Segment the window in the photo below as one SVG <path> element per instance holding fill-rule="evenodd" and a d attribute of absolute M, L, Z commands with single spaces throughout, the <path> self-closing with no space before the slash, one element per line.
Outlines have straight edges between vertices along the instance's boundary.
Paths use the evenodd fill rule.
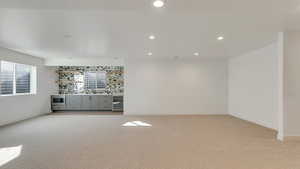
<path fill-rule="evenodd" d="M 85 88 L 88 89 L 102 89 L 106 88 L 106 73 L 104 72 L 86 72 L 85 75 Z"/>
<path fill-rule="evenodd" d="M 75 80 L 74 86 L 74 90 L 79 93 L 84 91 L 84 75 L 79 74 L 75 74 L 74 77 L 74 82 Z"/>
<path fill-rule="evenodd" d="M 34 94 L 36 89 L 36 67 L 28 65 L 21 64 L 10 62 L 4 61 L 0 61 L 0 95 L 15 95 L 30 94 Z"/>
<path fill-rule="evenodd" d="M 107 88 L 106 87 L 106 73 L 104 72 L 97 72 L 97 89 Z"/>
<path fill-rule="evenodd" d="M 31 71 L 31 66 L 26 65 L 16 64 L 15 66 L 15 70 L 16 88 L 16 93 L 30 93 L 31 89 L 30 81 Z"/>
<path fill-rule="evenodd" d="M 14 64 L 7 62 L 1 61 L 1 65 L 0 66 L 1 70 L 0 75 L 0 94 L 2 95 L 6 95 L 13 94 L 14 87 Z"/>

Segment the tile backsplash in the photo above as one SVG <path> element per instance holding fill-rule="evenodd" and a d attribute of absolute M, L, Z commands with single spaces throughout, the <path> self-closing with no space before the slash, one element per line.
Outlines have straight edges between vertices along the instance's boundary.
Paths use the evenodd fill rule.
<path fill-rule="evenodd" d="M 57 83 L 59 87 L 59 94 L 123 94 L 124 90 L 124 67 L 122 66 L 61 66 L 57 68 L 56 72 L 58 75 L 58 79 Z M 106 88 L 104 89 L 89 90 L 84 88 L 84 85 L 82 80 L 78 80 L 78 77 L 84 77 L 84 73 L 86 72 L 90 72 L 91 71 L 97 71 L 106 72 Z"/>

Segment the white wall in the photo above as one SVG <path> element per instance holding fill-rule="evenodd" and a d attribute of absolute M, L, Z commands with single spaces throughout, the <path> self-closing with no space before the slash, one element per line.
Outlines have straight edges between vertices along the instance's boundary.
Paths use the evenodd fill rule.
<path fill-rule="evenodd" d="M 48 113 L 50 112 L 50 94 L 55 93 L 57 89 L 55 84 L 56 76 L 54 73 L 54 69 L 50 68 L 44 66 L 44 62 L 43 59 L 38 58 L 22 54 L 8 50 L 9 49 L 0 48 L 0 60 L 12 61 L 13 62 L 33 65 L 37 66 L 37 95 L 19 96 L 8 96 L 0 97 L 0 112 L 1 116 L 0 121 L 0 126 L 21 120 Z"/>
<path fill-rule="evenodd" d="M 229 58 L 229 77 L 228 110 L 230 114 L 239 118 L 253 122 L 269 128 L 276 129 L 278 128 L 278 123 L 280 88 L 279 84 L 280 78 L 279 72 L 278 43 L 275 42 L 267 46 L 240 56 Z"/>
<path fill-rule="evenodd" d="M 284 106 L 284 111 L 285 115 L 284 120 L 284 136 L 300 136 L 300 31 L 294 31 L 289 32 L 285 32 L 284 35 L 284 97 L 285 101 Z"/>
<path fill-rule="evenodd" d="M 204 60 L 200 61 L 175 60 L 146 60 L 128 59 L 125 63 L 125 114 L 144 115 L 155 115 L 178 114 L 227 114 L 227 64 L 226 60 Z"/>

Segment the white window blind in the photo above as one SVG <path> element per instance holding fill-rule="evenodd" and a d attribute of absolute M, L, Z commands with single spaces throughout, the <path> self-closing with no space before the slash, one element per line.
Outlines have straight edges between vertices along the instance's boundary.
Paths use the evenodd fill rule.
<path fill-rule="evenodd" d="M 106 88 L 106 73 L 104 72 L 86 72 L 85 75 L 85 88 L 88 89 L 101 89 Z"/>
<path fill-rule="evenodd" d="M 96 72 L 86 72 L 85 75 L 85 88 L 88 89 L 96 89 Z"/>
<path fill-rule="evenodd" d="M 106 88 L 106 73 L 102 72 L 97 72 L 97 87 L 98 89 L 101 88 L 99 89 Z"/>
<path fill-rule="evenodd" d="M 0 75 L 0 94 L 3 95 L 8 95 L 13 94 L 14 90 L 14 63 L 9 62 L 1 61 L 0 68 L 1 68 Z"/>
<path fill-rule="evenodd" d="M 30 94 L 34 94 L 36 89 L 36 67 L 27 65 L 14 63 L 12 62 L 0 61 L 0 95 L 11 95 Z"/>
<path fill-rule="evenodd" d="M 27 65 L 20 64 L 16 64 L 15 67 L 16 89 L 16 93 L 30 93 L 31 89 L 30 81 L 31 79 L 31 66 Z"/>

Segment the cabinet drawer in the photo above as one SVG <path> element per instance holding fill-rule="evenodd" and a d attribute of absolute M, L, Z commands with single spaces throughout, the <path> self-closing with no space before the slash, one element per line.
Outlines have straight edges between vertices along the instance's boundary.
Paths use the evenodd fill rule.
<path fill-rule="evenodd" d="M 65 110 L 67 108 L 64 106 L 52 106 L 52 110 L 54 111 L 59 110 Z"/>

